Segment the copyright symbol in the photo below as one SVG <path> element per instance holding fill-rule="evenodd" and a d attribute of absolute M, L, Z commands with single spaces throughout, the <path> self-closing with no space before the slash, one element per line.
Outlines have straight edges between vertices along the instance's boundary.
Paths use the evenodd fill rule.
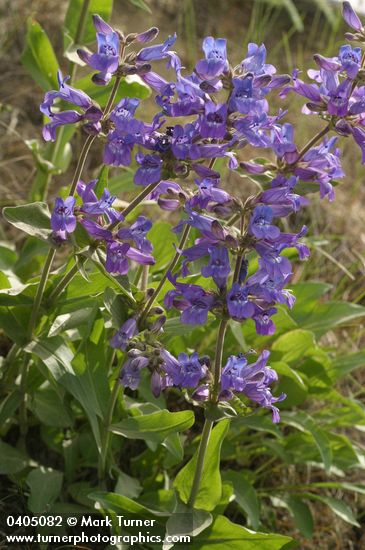
<path fill-rule="evenodd" d="M 70 526 L 76 526 L 77 524 L 77 518 L 75 517 L 71 517 L 67 518 L 67 524 Z"/>

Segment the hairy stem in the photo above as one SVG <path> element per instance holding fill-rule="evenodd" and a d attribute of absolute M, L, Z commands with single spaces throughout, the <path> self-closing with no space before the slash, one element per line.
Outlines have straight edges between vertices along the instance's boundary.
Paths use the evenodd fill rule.
<path fill-rule="evenodd" d="M 48 302 L 51 303 L 55 301 L 76 275 L 78 272 L 78 267 L 76 263 L 75 263 L 73 267 L 69 270 L 59 282 L 48 297 Z"/>
<path fill-rule="evenodd" d="M 226 319 L 222 319 L 219 326 L 217 339 L 216 346 L 215 357 L 213 369 L 213 387 L 211 397 L 212 401 L 216 402 L 218 400 L 220 380 L 221 378 L 221 372 L 222 362 L 224 347 L 224 341 L 228 322 Z"/>
<path fill-rule="evenodd" d="M 189 235 L 190 230 L 190 226 L 186 225 L 184 229 L 183 233 L 176 252 L 167 269 L 153 293 L 149 300 L 147 302 L 141 314 L 141 321 L 143 322 L 146 318 L 154 302 L 157 298 L 162 289 L 165 282 L 167 278 L 169 272 L 172 272 L 176 266 L 179 259 L 181 255 L 181 251 L 185 245 Z"/>
<path fill-rule="evenodd" d="M 51 248 L 48 253 L 42 273 L 41 277 L 35 298 L 32 311 L 31 317 L 29 322 L 27 334 L 29 340 L 31 340 L 36 323 L 42 299 L 52 265 L 55 255 L 57 249 Z"/>
<path fill-rule="evenodd" d="M 301 150 L 296 161 L 296 163 L 304 156 L 307 151 L 313 147 L 317 142 L 318 141 L 330 131 L 331 125 L 329 124 L 320 131 L 310 140 L 307 143 Z"/>
<path fill-rule="evenodd" d="M 114 383 L 113 389 L 110 397 L 108 410 L 106 418 L 104 425 L 104 431 L 101 443 L 101 451 L 99 457 L 98 470 L 98 474 L 99 482 L 103 482 L 105 478 L 106 472 L 107 458 L 110 444 L 111 436 L 110 427 L 112 423 L 114 412 L 115 407 L 117 402 L 120 389 L 120 384 L 119 379 L 116 379 Z M 113 353 L 111 364 L 114 362 L 115 353 Z"/>
<path fill-rule="evenodd" d="M 199 489 L 204 466 L 204 462 L 207 449 L 213 424 L 213 420 L 206 418 L 203 428 L 201 439 L 199 446 L 197 460 L 192 487 L 188 503 L 189 507 L 193 508 Z M 214 366 L 213 369 L 213 387 L 210 398 L 213 403 L 217 402 L 218 398 L 221 372 L 225 335 L 228 323 L 228 320 L 222 319 L 219 326 L 216 346 Z"/>
<path fill-rule="evenodd" d="M 191 508 L 193 508 L 199 489 L 204 466 L 205 457 L 210 437 L 211 432 L 213 425 L 213 421 L 206 418 L 205 420 L 199 445 L 197 460 L 193 481 L 191 490 L 189 498 L 187 505 Z"/>
<path fill-rule="evenodd" d="M 143 189 L 143 191 L 136 196 L 128 205 L 125 209 L 121 211 L 121 215 L 122 215 L 124 219 L 153 191 L 159 184 L 161 182 L 157 182 L 149 185 Z M 116 221 L 109 225 L 107 229 L 112 230 L 116 228 L 119 225 L 120 221 Z"/>
<path fill-rule="evenodd" d="M 148 284 L 149 272 L 149 267 L 148 265 L 144 265 L 142 269 L 141 285 L 140 287 L 143 292 L 146 292 Z"/>
<path fill-rule="evenodd" d="M 81 151 L 77 165 L 75 171 L 71 184 L 69 195 L 73 196 L 75 193 L 77 185 L 85 164 L 86 159 L 92 144 L 97 137 L 94 135 L 88 135 L 85 141 Z"/>

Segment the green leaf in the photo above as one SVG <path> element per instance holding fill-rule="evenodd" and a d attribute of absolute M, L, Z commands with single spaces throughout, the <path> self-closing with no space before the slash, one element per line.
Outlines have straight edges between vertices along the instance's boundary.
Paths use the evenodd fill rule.
<path fill-rule="evenodd" d="M 336 381 L 340 378 L 357 369 L 365 366 L 365 351 L 361 351 L 353 353 L 346 355 L 340 355 L 334 358 L 330 367 L 327 372 L 333 381 Z"/>
<path fill-rule="evenodd" d="M 313 500 L 317 500 L 324 503 L 338 516 L 346 522 L 357 527 L 360 527 L 360 525 L 355 518 L 351 509 L 347 503 L 342 500 L 337 499 L 333 497 L 324 496 L 311 493 L 305 493 L 305 497 Z"/>
<path fill-rule="evenodd" d="M 108 188 L 109 168 L 109 166 L 105 165 L 104 165 L 101 170 L 99 174 L 97 183 L 94 189 L 96 196 L 100 199 L 101 196 L 105 188 Z"/>
<path fill-rule="evenodd" d="M 219 422 L 212 430 L 206 451 L 203 470 L 200 484 L 195 503 L 195 508 L 211 511 L 219 504 L 222 494 L 222 484 L 220 470 L 220 452 L 223 441 L 228 431 L 230 423 L 228 419 Z M 174 486 L 177 490 L 182 501 L 186 504 L 189 499 L 197 463 L 198 448 L 193 457 L 180 471 L 177 475 L 174 482 Z"/>
<path fill-rule="evenodd" d="M 100 434 L 97 416 L 102 417 L 103 415 L 98 399 L 98 389 L 93 386 L 90 380 L 88 371 L 85 375 L 76 373 L 71 363 L 73 358 L 73 353 L 60 335 L 55 337 L 42 339 L 30 343 L 26 349 L 29 353 L 33 353 L 40 358 L 47 367 L 54 378 L 60 384 L 78 400 L 83 407 L 89 419 L 97 446 L 100 448 Z"/>
<path fill-rule="evenodd" d="M 49 330 L 48 336 L 52 337 L 57 335 L 64 331 L 75 328 L 81 328 L 79 327 L 88 323 L 90 319 L 90 315 L 93 311 L 93 308 L 85 308 L 83 309 L 77 310 L 71 313 L 68 313 L 57 316 L 53 322 Z"/>
<path fill-rule="evenodd" d="M 280 336 L 273 344 L 271 349 L 281 353 L 281 360 L 287 363 L 296 363 L 304 357 L 309 355 L 317 347 L 314 339 L 314 335 L 312 332 L 300 329 L 296 329 L 288 332 Z"/>
<path fill-rule="evenodd" d="M 49 242 L 49 237 L 51 236 L 52 232 L 50 224 L 50 213 L 47 204 L 42 202 L 36 202 L 32 203 L 13 207 L 5 207 L 3 210 L 3 214 L 5 219 L 14 226 L 28 234 Z"/>
<path fill-rule="evenodd" d="M 53 390 L 49 388 L 42 388 L 35 392 L 31 405 L 31 408 L 33 412 L 42 423 L 47 426 L 62 427 L 69 427 L 73 424 L 73 420 L 63 403 L 59 395 Z"/>
<path fill-rule="evenodd" d="M 6 396 L 3 400 L 0 405 L 0 426 L 4 426 L 5 422 L 10 418 L 14 418 L 14 414 L 22 401 L 22 396 L 20 391 L 14 391 Z"/>
<path fill-rule="evenodd" d="M 29 463 L 29 458 L 16 449 L 5 443 L 0 440 L 0 475 L 8 475 L 17 473 L 24 469 Z"/>
<path fill-rule="evenodd" d="M 95 40 L 96 31 L 93 24 L 92 15 L 97 13 L 104 21 L 108 22 L 111 16 L 113 7 L 113 0 L 89 0 L 86 18 L 86 22 L 82 38 L 82 44 L 89 44 Z M 66 14 L 64 24 L 64 32 L 68 34 L 69 40 L 75 41 L 78 24 L 84 0 L 69 0 L 68 8 Z"/>
<path fill-rule="evenodd" d="M 256 533 L 232 522 L 224 516 L 219 515 L 215 519 L 212 525 L 201 534 L 194 538 L 190 543 L 189 548 L 199 550 L 229 550 L 278 550 L 282 549 L 289 550 L 289 548 L 294 547 L 293 539 L 289 537 L 277 534 L 265 533 Z"/>
<path fill-rule="evenodd" d="M 319 336 L 338 326 L 350 323 L 365 316 L 365 307 L 347 302 L 341 302 L 329 301 L 324 303 L 316 304 L 311 311 L 305 312 L 294 307 L 291 314 L 294 319 L 302 328 L 306 328 L 312 330 Z"/>
<path fill-rule="evenodd" d="M 117 174 L 109 179 L 109 188 L 111 195 L 115 194 L 119 196 L 121 193 L 135 191 L 134 176 L 134 172 L 131 168 L 125 167 L 120 167 L 120 168 Z"/>
<path fill-rule="evenodd" d="M 147 99 L 150 95 L 151 91 L 147 84 L 144 83 L 141 78 L 136 75 L 132 75 L 130 76 L 126 76 L 120 83 L 115 101 L 119 101 L 124 97 L 135 97 L 141 99 Z M 112 82 L 106 86 L 98 86 L 93 83 L 89 75 L 79 80 L 75 83 L 75 87 L 85 92 L 95 101 L 99 103 L 101 107 L 105 107 L 111 92 L 113 82 Z"/>
<path fill-rule="evenodd" d="M 312 417 L 303 412 L 298 411 L 296 412 L 283 412 L 281 415 L 281 421 L 284 423 L 303 431 L 311 434 L 316 444 L 322 458 L 324 466 L 327 471 L 330 469 L 332 461 L 332 453 L 330 443 L 326 433 L 319 427 Z"/>
<path fill-rule="evenodd" d="M 242 474 L 232 470 L 223 473 L 223 479 L 231 481 L 233 485 L 235 499 L 238 504 L 244 511 L 247 515 L 250 522 L 254 530 L 257 530 L 260 522 L 260 512 L 259 501 L 255 490 L 246 477 Z"/>
<path fill-rule="evenodd" d="M 311 538 L 313 533 L 313 519 L 311 511 L 307 504 L 303 502 L 299 497 L 290 496 L 286 501 L 289 510 L 293 516 L 294 521 L 296 526 L 299 530 L 302 535 L 307 538 Z"/>
<path fill-rule="evenodd" d="M 18 255 L 15 249 L 14 244 L 9 242 L 4 241 L 0 243 L 0 270 L 13 270 L 13 269 L 18 258 Z"/>
<path fill-rule="evenodd" d="M 139 519 L 154 519 L 159 523 L 159 517 L 171 516 L 169 512 L 164 512 L 151 509 L 125 496 L 113 493 L 103 492 L 92 492 L 87 497 L 99 503 L 103 508 L 117 512 L 117 513 L 124 512 L 126 516 L 134 514 Z"/>
<path fill-rule="evenodd" d="M 134 498 L 138 498 L 142 491 L 142 487 L 138 479 L 132 477 L 123 472 L 120 471 L 118 477 L 117 483 L 114 492 L 125 496 L 132 499 Z"/>
<path fill-rule="evenodd" d="M 28 499 L 28 506 L 31 512 L 35 514 L 40 514 L 49 511 L 52 505 L 57 499 L 61 491 L 63 479 L 63 474 L 60 472 L 43 466 L 30 472 L 26 479 L 26 482 L 30 489 L 30 495 Z"/>
<path fill-rule="evenodd" d="M 34 20 L 30 18 L 28 21 L 25 47 L 21 56 L 21 62 L 31 75 L 34 80 L 43 90 L 47 91 L 50 89 L 58 89 L 57 73 L 58 67 L 58 62 L 52 46 L 47 35 L 40 25 Z"/>
<path fill-rule="evenodd" d="M 198 510 L 189 508 L 181 503 L 178 503 L 177 508 L 168 520 L 166 524 L 166 536 L 172 537 L 182 535 L 187 535 L 191 537 L 195 537 L 201 533 L 211 525 L 213 518 L 211 514 L 203 510 Z M 172 543 L 165 543 L 163 546 L 163 550 L 169 550 L 175 545 Z"/>
<path fill-rule="evenodd" d="M 154 223 L 148 234 L 148 238 L 153 245 L 153 254 L 156 260 L 156 264 L 151 269 L 152 272 L 161 271 L 170 263 L 176 252 L 173 245 L 177 243 L 176 236 L 172 231 L 172 226 L 170 223 L 161 221 Z"/>
<path fill-rule="evenodd" d="M 111 431 L 124 437 L 131 439 L 147 439 L 161 444 L 170 434 L 183 431 L 191 427 L 194 422 L 194 414 L 192 411 L 170 412 L 167 410 L 162 410 L 154 413 L 128 418 L 117 424 L 111 426 Z"/>
<path fill-rule="evenodd" d="M 163 443 L 163 445 L 176 460 L 176 464 L 177 463 L 182 461 L 184 456 L 184 452 L 182 444 L 181 439 L 178 433 L 172 433 L 167 437 Z"/>
<path fill-rule="evenodd" d="M 282 408 L 289 408 L 293 406 L 299 405 L 304 402 L 307 397 L 308 389 L 302 378 L 298 372 L 291 368 L 284 362 L 271 362 L 272 368 L 277 372 L 279 379 L 275 394 L 279 395 L 282 393 L 286 393 L 286 398 L 282 404 Z"/>

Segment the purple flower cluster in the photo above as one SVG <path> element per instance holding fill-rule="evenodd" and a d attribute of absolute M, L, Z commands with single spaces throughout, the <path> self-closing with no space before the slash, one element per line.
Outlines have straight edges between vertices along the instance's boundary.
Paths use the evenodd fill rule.
<path fill-rule="evenodd" d="M 337 136 L 351 136 L 361 148 L 365 164 L 365 113 L 364 58 L 359 47 L 342 45 L 336 57 L 313 56 L 318 68 L 307 72 L 313 83 L 305 83 L 296 69 L 292 76 L 278 75 L 274 66 L 267 63 L 265 45 L 249 44 L 246 57 L 234 66 L 227 58 L 226 39 L 209 37 L 203 40 L 203 57 L 197 61 L 192 73 L 186 74 L 178 55 L 171 49 L 176 39 L 174 34 L 162 43 L 135 51 L 128 50 L 134 44 L 144 44 L 157 37 L 157 28 L 125 37 L 95 15 L 94 22 L 97 33 L 97 54 L 79 50 L 80 58 L 98 73 L 92 75 L 95 83 L 105 85 L 114 77 L 116 83 L 125 75 L 138 74 L 155 92 L 156 114 L 150 122 L 139 118 L 140 102 L 137 98 L 124 98 L 105 112 L 83 92 L 69 86 L 59 73 L 60 90 L 46 93 L 40 110 L 51 119 L 44 127 L 44 139 L 55 140 L 57 126 L 82 122 L 86 132 L 104 138 L 103 163 L 112 167 L 128 166 L 135 162 L 134 184 L 148 188 L 143 197 L 155 201 L 164 210 L 180 210 L 181 218 L 174 231 L 186 235 L 176 253 L 182 257 L 180 271 L 166 274 L 173 287 L 164 297 L 164 306 L 181 312 L 181 323 L 201 326 L 216 316 L 221 322 L 253 320 L 258 334 L 268 336 L 275 332 L 274 316 L 279 306 L 293 307 L 295 298 L 287 286 L 294 272 L 286 251 L 296 249 L 301 260 L 308 258 L 309 250 L 302 240 L 308 229 L 304 226 L 296 232 L 285 232 L 282 221 L 310 203 L 299 192 L 301 182 L 315 183 L 322 198 L 334 199 L 333 182 L 344 176 Z M 148 288 L 145 301 L 139 302 L 129 318 L 111 340 L 112 347 L 128 352 L 121 374 L 121 383 L 133 390 L 138 387 L 142 369 L 150 370 L 153 394 L 171 386 L 186 388 L 196 400 L 212 400 L 212 378 L 208 361 L 200 359 L 196 352 L 189 357 L 183 353 L 176 359 L 158 343 L 158 335 L 166 319 L 160 306 L 143 312 L 150 293 Z M 77 186 L 78 198 L 57 199 L 51 222 L 56 237 L 64 240 L 74 231 L 77 219 L 99 246 L 104 246 L 106 252 L 105 269 L 112 274 L 127 275 L 130 261 L 145 265 L 153 264 L 152 247 L 146 236 L 153 224 L 141 215 L 130 225 L 125 223 L 122 215 L 113 205 L 115 199 L 106 188 L 97 197 L 95 180 L 86 185 L 80 181 Z M 253 365 L 242 355 L 230 356 L 221 373 L 218 400 L 231 400 L 236 392 L 273 411 L 273 421 L 279 421 L 278 409 L 272 404 L 286 396 L 273 397 L 269 387 L 278 377 L 266 364 L 269 354 L 265 350 Z M 277 91 L 283 100 L 290 93 L 297 93 L 307 100 L 302 113 L 319 116 L 327 124 L 309 143 L 300 149 L 294 138 L 294 127 L 283 119 L 287 111 L 281 110 L 270 114 L 269 97 Z M 261 191 L 244 202 L 223 186 L 222 172 L 215 169 L 215 159 L 221 159 L 228 170 L 266 176 L 266 183 Z M 365 30 L 349 3 L 344 1 L 344 19 L 355 32 L 347 35 L 348 40 L 365 42 Z M 271 155 L 268 160 L 239 160 L 240 151 L 248 145 Z M 151 62 L 165 60 L 171 78 L 166 79 L 153 70 Z M 58 111 L 56 102 L 60 99 L 74 105 L 74 110 Z M 190 227 L 196 236 L 193 242 L 185 238 Z M 156 339 L 151 351 L 151 334 Z"/>
<path fill-rule="evenodd" d="M 106 251 L 105 269 L 110 273 L 117 275 L 125 275 L 129 272 L 130 261 L 143 265 L 152 265 L 156 262 L 151 253 L 153 247 L 146 237 L 149 230 L 152 226 L 151 222 L 143 216 L 139 216 L 133 224 L 124 226 L 114 233 L 108 228 L 110 224 L 123 223 L 123 216 L 112 207 L 116 197 L 111 195 L 108 189 L 104 189 L 99 199 L 94 190 L 99 180 L 93 180 L 87 184 L 79 180 L 77 186 L 77 192 L 82 202 L 79 206 L 75 206 L 76 200 L 72 195 L 63 200 L 58 197 L 51 218 L 51 224 L 56 241 L 66 240 L 68 234 L 75 232 L 77 219 L 86 230 L 92 240 L 104 242 Z"/>

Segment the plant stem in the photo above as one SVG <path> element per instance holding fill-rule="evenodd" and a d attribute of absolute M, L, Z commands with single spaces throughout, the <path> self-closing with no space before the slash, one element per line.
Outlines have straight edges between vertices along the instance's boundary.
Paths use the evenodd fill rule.
<path fill-rule="evenodd" d="M 148 284 L 149 271 L 149 267 L 148 265 L 144 265 L 142 269 L 141 287 L 141 291 L 146 292 Z"/>
<path fill-rule="evenodd" d="M 165 273 L 161 279 L 159 283 L 151 297 L 146 304 L 144 310 L 142 311 L 140 319 L 142 321 L 147 317 L 150 310 L 162 289 L 163 286 L 167 278 L 169 272 L 173 271 L 181 255 L 181 251 L 183 248 L 188 238 L 190 230 L 190 226 L 186 225 L 184 229 L 183 233 L 176 252 Z"/>
<path fill-rule="evenodd" d="M 150 186 L 145 187 L 143 191 L 136 196 L 128 205 L 125 209 L 121 211 L 121 215 L 125 218 L 143 201 L 145 197 L 146 197 L 158 186 L 160 182 L 158 182 L 148 185 Z M 111 231 L 119 225 L 120 221 L 116 221 L 112 223 L 106 228 Z"/>
<path fill-rule="evenodd" d="M 82 148 L 77 165 L 75 171 L 71 184 L 69 195 L 72 196 L 75 194 L 76 188 L 78 182 L 84 167 L 87 156 L 89 152 L 91 146 L 97 135 L 89 135 L 86 139 Z"/>
<path fill-rule="evenodd" d="M 100 483 L 104 480 L 106 472 L 106 465 L 110 442 L 111 437 L 111 433 L 109 429 L 112 423 L 114 411 L 117 401 L 120 388 L 120 384 L 119 379 L 115 379 L 114 386 L 110 397 L 108 410 L 104 426 L 104 432 L 101 444 L 101 451 L 99 457 L 98 472 L 98 476 Z M 111 365 L 112 364 L 115 356 L 115 352 L 112 357 Z"/>
<path fill-rule="evenodd" d="M 27 335 L 29 340 L 31 340 L 38 315 L 40 306 L 43 296 L 46 285 L 53 261 L 55 256 L 56 250 L 55 248 L 51 248 L 48 253 L 44 266 L 39 284 L 35 298 L 34 302 L 31 316 L 28 327 Z"/>
<path fill-rule="evenodd" d="M 84 33 L 88 11 L 90 3 L 90 0 L 84 0 L 82 5 L 77 28 L 74 41 L 75 44 L 78 45 L 81 43 Z M 76 74 L 77 64 L 71 61 L 69 65 L 70 85 L 71 85 Z"/>
<path fill-rule="evenodd" d="M 115 79 L 113 87 L 110 95 L 108 99 L 108 101 L 104 110 L 103 120 L 105 120 L 108 115 L 110 112 L 114 102 L 116 96 L 118 91 L 119 85 L 121 81 L 121 76 L 117 76 Z"/>
<path fill-rule="evenodd" d="M 219 387 L 221 375 L 222 360 L 223 356 L 225 335 L 228 323 L 227 319 L 222 319 L 219 326 L 216 347 L 214 364 L 213 371 L 213 388 L 211 396 L 212 401 L 216 402 L 218 399 L 219 391 Z"/>
<path fill-rule="evenodd" d="M 48 302 L 52 302 L 56 300 L 58 297 L 72 280 L 78 272 L 78 267 L 76 263 L 75 263 L 73 267 L 69 270 L 59 282 L 51 293 L 48 298 Z"/>
<path fill-rule="evenodd" d="M 193 508 L 194 504 L 199 488 L 203 471 L 205 456 L 213 424 L 213 420 L 206 418 L 203 428 L 201 439 L 199 446 L 197 460 L 192 487 L 188 503 L 189 507 Z M 211 393 L 210 400 L 216 403 L 218 399 L 222 362 L 225 336 L 228 320 L 222 319 L 219 327 L 217 340 L 213 373 L 213 389 Z"/>
<path fill-rule="evenodd" d="M 233 277 L 233 283 L 234 283 L 238 282 L 241 268 L 243 258 L 244 254 L 243 251 L 240 251 L 237 256 L 236 261 L 235 269 Z"/>
<path fill-rule="evenodd" d="M 198 450 L 196 466 L 192 486 L 189 498 L 187 505 L 191 508 L 193 508 L 198 493 L 202 475 L 204 466 L 205 457 L 208 445 L 213 424 L 212 420 L 206 418 L 204 424 Z"/>
<path fill-rule="evenodd" d="M 296 163 L 300 160 L 311 147 L 325 135 L 329 132 L 331 127 L 329 123 L 326 127 L 325 127 L 319 132 L 310 140 L 308 142 L 301 150 L 299 153 L 298 157 L 295 162 Z"/>

